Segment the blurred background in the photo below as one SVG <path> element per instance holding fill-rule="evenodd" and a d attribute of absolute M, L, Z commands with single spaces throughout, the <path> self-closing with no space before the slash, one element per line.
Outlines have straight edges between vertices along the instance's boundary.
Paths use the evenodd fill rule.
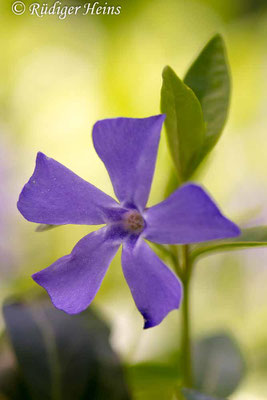
<path fill-rule="evenodd" d="M 69 16 L 63 21 L 54 16 L 13 15 L 11 9 L 11 1 L 2 0 L 0 7 L 0 38 L 1 52 L 0 75 L 0 235 L 0 299 L 2 303 L 7 296 L 19 296 L 28 300 L 44 292 L 31 279 L 31 274 L 44 268 L 63 255 L 68 254 L 79 239 L 92 229 L 85 226 L 66 226 L 36 234 L 34 225 L 25 221 L 16 209 L 16 202 L 20 191 L 34 170 L 36 154 L 39 150 L 59 161 L 102 190 L 113 195 L 112 187 L 105 169 L 94 150 L 91 137 L 92 126 L 99 119 L 110 117 L 145 117 L 159 113 L 159 106 L 162 68 L 168 63 L 181 78 L 197 54 L 214 33 L 221 32 L 226 42 L 232 77 L 232 98 L 229 119 L 221 139 L 198 179 L 230 218 L 244 226 L 267 223 L 267 159 L 266 155 L 267 97 L 267 0 L 122 0 L 111 4 L 122 6 L 119 16 Z M 231 400 L 263 400 L 267 396 L 267 250 L 259 249 L 210 256 L 197 264 L 193 286 L 192 316 L 194 338 L 222 331 L 230 332 L 237 340 L 246 359 L 247 375 Z M 136 309 L 120 268 L 120 253 L 115 258 L 93 303 L 111 329 L 111 344 L 123 362 L 131 365 L 143 361 L 167 360 L 176 355 L 180 328 L 179 314 L 173 311 L 160 326 L 146 331 L 142 330 L 142 318 Z M 163 131 L 149 205 L 155 204 L 163 199 L 171 164 Z M 73 0 L 65 4 L 82 4 L 77 0 Z M 0 331 L 4 331 L 4 323 L 1 318 Z"/>

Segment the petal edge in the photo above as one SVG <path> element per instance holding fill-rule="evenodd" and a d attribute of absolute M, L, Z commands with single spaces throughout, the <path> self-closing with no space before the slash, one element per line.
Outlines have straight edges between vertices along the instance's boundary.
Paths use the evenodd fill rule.
<path fill-rule="evenodd" d="M 117 202 L 97 188 L 84 180 L 63 165 L 39 152 L 37 155 L 35 169 L 32 176 L 21 192 L 17 205 L 18 209 L 24 218 L 32 222 L 51 225 L 76 224 L 104 224 L 121 208 Z"/>
<path fill-rule="evenodd" d="M 199 185 L 188 183 L 178 189 L 162 202 L 152 207 L 145 211 L 146 227 L 144 234 L 145 238 L 154 242 L 162 244 L 187 244 L 234 237 L 241 235 L 239 227 L 223 215 L 217 206 L 207 193 Z"/>
<path fill-rule="evenodd" d="M 75 246 L 70 254 L 62 257 L 47 268 L 36 273 L 32 277 L 34 281 L 45 289 L 49 295 L 52 302 L 55 307 L 69 314 L 76 314 L 86 309 L 94 298 L 101 284 L 109 265 L 116 253 L 121 243 L 121 237 L 112 235 L 108 229 L 104 227 L 82 238 Z"/>
<path fill-rule="evenodd" d="M 117 197 L 124 205 L 135 205 L 138 209 L 143 210 L 147 202 L 153 177 L 161 129 L 166 115 L 159 115 L 141 119 L 127 118 L 119 118 L 102 120 L 97 122 L 93 128 L 93 140 L 96 152 L 104 163 L 107 169 Z"/>
<path fill-rule="evenodd" d="M 135 243 L 130 240 L 123 242 L 122 259 L 122 264 L 124 275 L 132 294 L 133 298 L 138 309 L 144 318 L 144 329 L 156 326 L 161 323 L 170 311 L 179 308 L 182 297 L 182 287 L 181 283 L 174 273 L 163 263 L 151 249 L 141 238 Z"/>

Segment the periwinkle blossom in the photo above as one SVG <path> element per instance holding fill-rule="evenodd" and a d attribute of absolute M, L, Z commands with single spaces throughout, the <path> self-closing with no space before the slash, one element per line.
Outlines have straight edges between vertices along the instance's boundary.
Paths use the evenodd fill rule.
<path fill-rule="evenodd" d="M 156 255 L 144 239 L 160 244 L 186 244 L 237 236 L 240 232 L 237 226 L 221 214 L 218 208 L 201 187 L 191 183 L 183 185 L 164 201 L 150 208 L 146 208 L 155 166 L 161 130 L 165 115 L 158 115 L 142 119 L 120 118 L 98 121 L 93 127 L 93 139 L 95 150 L 105 165 L 111 179 L 118 202 L 78 176 L 53 159 L 38 152 L 34 173 L 21 192 L 18 203 L 18 209 L 26 219 L 35 223 L 57 225 L 70 224 L 107 225 L 87 235 L 78 242 L 70 254 L 59 259 L 49 267 L 33 275 L 33 279 L 47 291 L 50 296 L 54 306 L 70 314 L 78 313 L 87 308 L 95 296 L 99 288 L 110 263 L 122 244 L 122 268 L 136 305 L 145 320 L 144 329 L 158 325 L 170 311 L 179 307 L 182 297 L 182 286 L 178 278 Z"/>

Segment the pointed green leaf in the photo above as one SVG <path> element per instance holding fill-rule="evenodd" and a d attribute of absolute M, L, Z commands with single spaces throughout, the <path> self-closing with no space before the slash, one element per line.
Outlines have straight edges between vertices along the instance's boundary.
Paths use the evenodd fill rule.
<path fill-rule="evenodd" d="M 217 34 L 209 41 L 190 68 L 185 77 L 184 82 L 193 90 L 201 104 L 203 112 L 206 129 L 205 141 L 202 153 L 202 159 L 212 149 L 218 140 L 221 134 L 227 118 L 230 99 L 230 79 L 226 52 L 224 42 L 221 36 Z"/>
<path fill-rule="evenodd" d="M 230 396 L 237 388 L 244 376 L 246 368 L 244 360 L 238 345 L 228 334 L 220 333 L 215 335 L 206 337 L 200 340 L 195 344 L 193 353 L 194 379 L 194 387 L 198 390 L 209 395 L 224 398 Z"/>
<path fill-rule="evenodd" d="M 267 226 L 259 226 L 257 227 L 243 229 L 242 233 L 239 237 L 231 239 L 225 240 L 218 240 L 210 242 L 203 243 L 193 246 L 191 252 L 191 260 L 194 260 L 201 256 L 205 256 L 214 253 L 218 252 L 235 250 L 243 248 L 260 247 L 267 247 Z"/>
<path fill-rule="evenodd" d="M 204 132 L 205 130 L 202 109 L 198 99 L 191 89 L 179 79 L 173 70 L 168 66 L 163 69 L 163 82 L 161 92 L 161 111 L 166 114 L 165 127 L 166 127 L 168 142 L 173 160 L 177 170 L 180 183 L 187 180 L 192 174 L 199 162 L 200 152 L 204 142 Z"/>

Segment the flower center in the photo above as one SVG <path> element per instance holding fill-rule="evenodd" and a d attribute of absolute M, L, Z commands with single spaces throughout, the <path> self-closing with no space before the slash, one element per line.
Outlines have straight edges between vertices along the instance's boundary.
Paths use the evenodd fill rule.
<path fill-rule="evenodd" d="M 144 224 L 144 220 L 141 214 L 136 210 L 130 210 L 124 214 L 123 219 L 124 226 L 126 230 L 132 233 L 138 234 L 141 233 L 144 228 L 145 222 Z"/>

